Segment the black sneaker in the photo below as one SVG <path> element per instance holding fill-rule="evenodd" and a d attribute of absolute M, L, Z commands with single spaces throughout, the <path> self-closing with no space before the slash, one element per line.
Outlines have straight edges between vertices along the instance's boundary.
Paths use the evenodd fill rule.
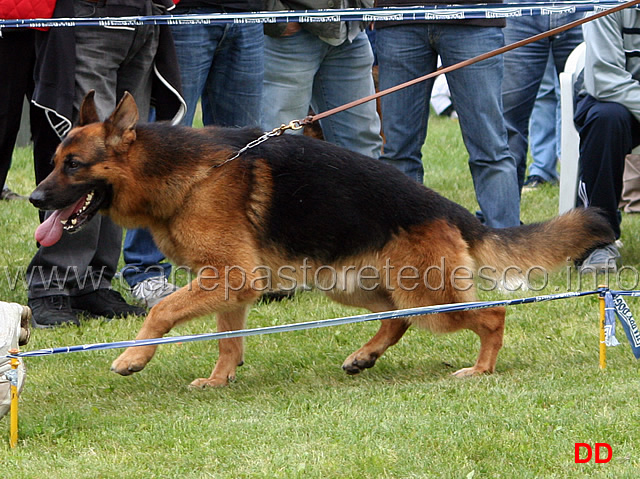
<path fill-rule="evenodd" d="M 558 183 L 557 180 L 548 181 L 541 177 L 537 175 L 531 175 L 525 180 L 522 190 L 525 191 L 531 191 L 537 189 L 546 184 L 555 185 Z"/>
<path fill-rule="evenodd" d="M 71 297 L 71 306 L 72 308 L 84 311 L 96 316 L 101 316 L 107 318 L 112 318 L 130 316 L 146 316 L 147 312 L 145 308 L 129 305 L 117 291 L 110 289 L 103 288 L 84 295 Z"/>
<path fill-rule="evenodd" d="M 70 297 L 62 295 L 55 295 L 38 298 L 28 299 L 28 305 L 32 312 L 31 322 L 34 328 L 45 329 L 70 324 L 78 326 L 80 323 L 74 311 L 72 310 Z"/>
<path fill-rule="evenodd" d="M 537 189 L 548 182 L 538 175 L 533 175 L 528 177 L 524 183 L 523 187 L 523 191 L 528 191 Z"/>

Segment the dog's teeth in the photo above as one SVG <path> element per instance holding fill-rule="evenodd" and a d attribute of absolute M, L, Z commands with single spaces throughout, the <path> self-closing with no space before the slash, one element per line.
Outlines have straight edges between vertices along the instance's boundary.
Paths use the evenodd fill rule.
<path fill-rule="evenodd" d="M 74 225 L 74 227 L 77 223 L 77 219 L 75 218 L 74 217 L 71 221 L 72 225 Z"/>
<path fill-rule="evenodd" d="M 62 220 L 61 219 L 61 223 L 64 225 L 67 225 L 68 220 L 66 219 Z"/>

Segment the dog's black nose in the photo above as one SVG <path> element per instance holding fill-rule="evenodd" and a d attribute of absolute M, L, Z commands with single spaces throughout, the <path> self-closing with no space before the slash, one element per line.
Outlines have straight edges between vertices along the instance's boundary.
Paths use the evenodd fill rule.
<path fill-rule="evenodd" d="M 44 205 L 45 199 L 45 194 L 37 189 L 33 191 L 29 197 L 29 200 L 35 207 L 40 208 Z"/>

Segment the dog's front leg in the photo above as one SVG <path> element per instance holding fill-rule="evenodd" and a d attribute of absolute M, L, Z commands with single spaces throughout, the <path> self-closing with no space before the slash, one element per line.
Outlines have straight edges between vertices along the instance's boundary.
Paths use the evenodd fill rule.
<path fill-rule="evenodd" d="M 144 339 L 159 338 L 165 335 L 177 324 L 205 314 L 218 313 L 221 320 L 220 330 L 241 329 L 244 323 L 246 306 L 258 298 L 260 293 L 251 288 L 251 277 L 234 287 L 218 287 L 218 282 L 211 283 L 208 278 L 199 278 L 164 299 L 152 308 L 136 338 L 137 340 Z M 235 368 L 242 360 L 242 341 L 234 339 L 220 341 L 220 356 L 217 367 L 209 381 L 215 378 L 217 385 L 226 384 L 227 378 L 235 376 Z M 129 347 L 113 362 L 111 370 L 125 376 L 142 370 L 155 354 L 156 346 Z"/>
<path fill-rule="evenodd" d="M 151 309 L 135 339 L 139 340 L 159 338 L 170 331 L 178 322 L 181 322 L 180 318 L 173 314 L 170 308 L 177 298 L 181 290 L 179 290 L 163 300 Z M 139 346 L 127 348 L 112 364 L 111 370 L 124 376 L 130 375 L 136 372 L 141 371 L 152 358 L 155 353 L 157 346 Z M 189 319 L 184 317 L 182 320 Z"/>
<path fill-rule="evenodd" d="M 243 338 L 219 339 L 219 358 L 209 378 L 200 378 L 193 381 L 189 386 L 193 388 L 200 388 L 224 386 L 235 379 L 236 368 L 243 364 L 243 359 L 244 345 Z M 218 332 L 239 330 L 244 328 L 248 311 L 248 307 L 244 306 L 232 311 L 217 314 L 217 326 Z"/>

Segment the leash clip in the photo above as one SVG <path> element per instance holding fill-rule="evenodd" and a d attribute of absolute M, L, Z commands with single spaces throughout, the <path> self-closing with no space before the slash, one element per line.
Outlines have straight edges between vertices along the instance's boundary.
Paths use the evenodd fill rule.
<path fill-rule="evenodd" d="M 283 124 L 279 129 L 280 130 L 280 134 L 286 130 L 290 129 L 293 130 L 298 130 L 303 128 L 303 121 L 301 120 L 291 120 L 287 125 Z"/>
<path fill-rule="evenodd" d="M 256 139 L 250 142 L 238 151 L 234 155 L 223 162 L 211 168 L 218 168 L 229 162 L 238 158 L 242 153 L 262 143 L 272 137 L 281 135 L 287 130 L 298 130 L 303 128 L 306 120 L 306 118 L 303 120 L 293 120 L 286 124 L 284 123 L 270 131 L 265 133 Z"/>

